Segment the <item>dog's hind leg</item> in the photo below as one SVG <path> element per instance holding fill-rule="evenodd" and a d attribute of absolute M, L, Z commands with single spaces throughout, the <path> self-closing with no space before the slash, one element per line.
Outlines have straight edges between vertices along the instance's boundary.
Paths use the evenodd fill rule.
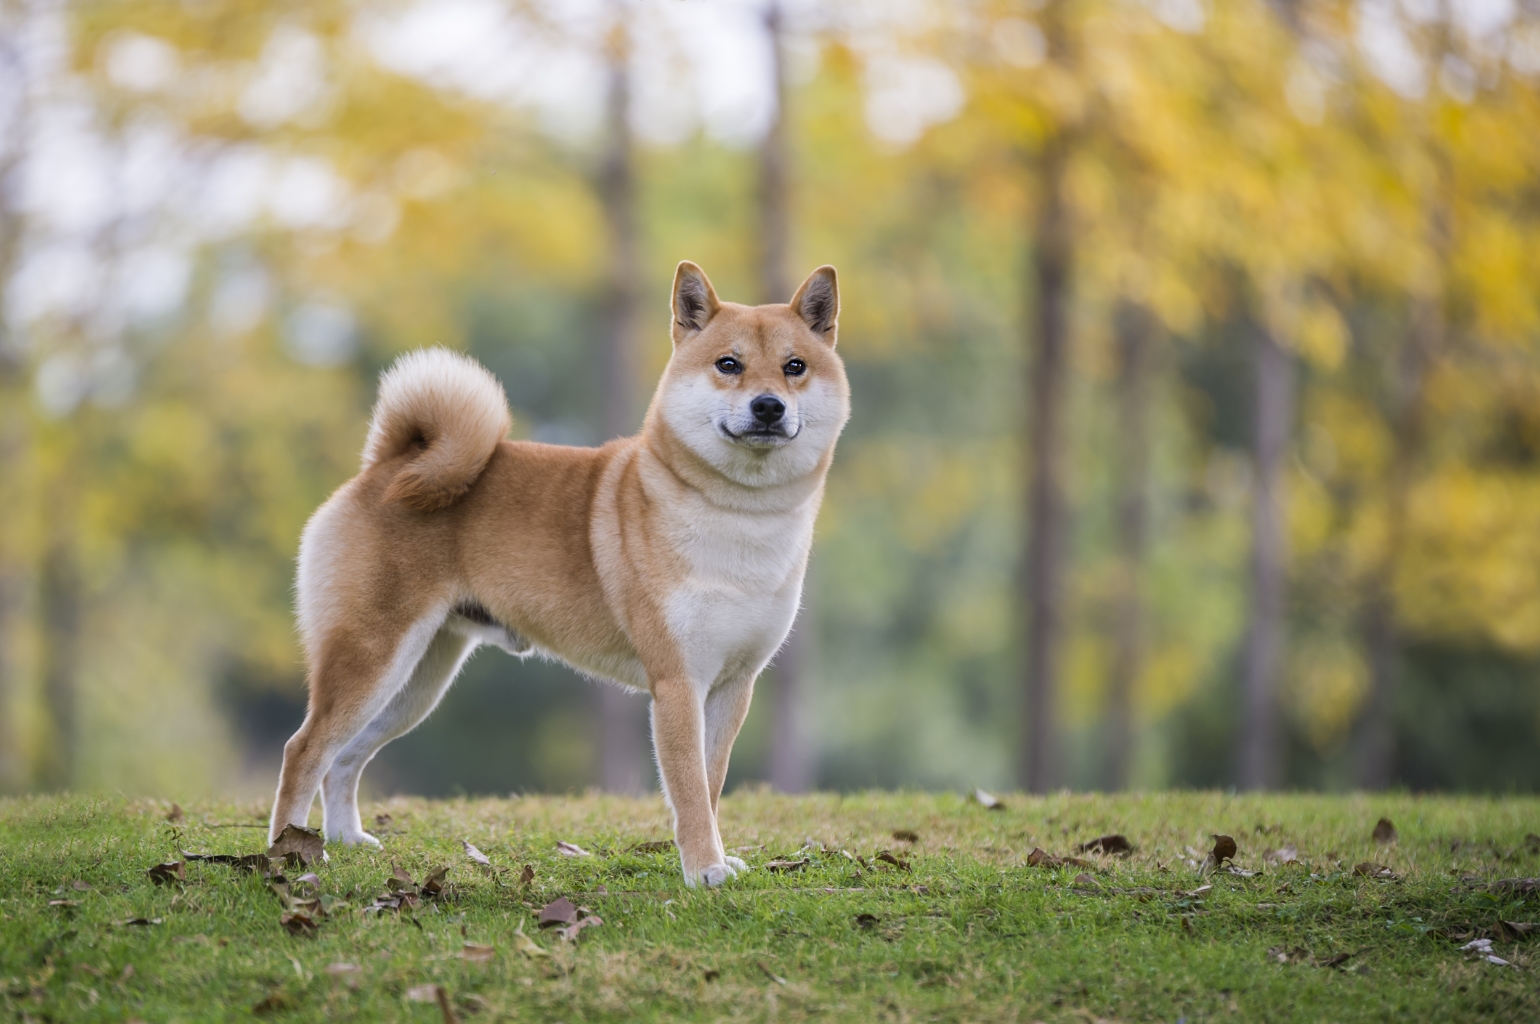
<path fill-rule="evenodd" d="M 412 676 L 442 623 L 447 610 L 426 615 L 403 630 L 391 651 L 382 645 L 362 643 L 347 635 L 325 637 L 313 662 L 309 704 L 303 725 L 285 745 L 283 766 L 270 822 L 269 838 L 272 842 L 287 824 L 305 825 L 316 794 L 335 757 L 386 708 Z"/>
<path fill-rule="evenodd" d="M 366 843 L 378 845 L 378 841 L 363 829 L 357 799 L 359 781 L 363 770 L 384 745 L 414 728 L 436 707 L 476 643 L 474 639 L 447 626 L 439 629 L 405 684 L 378 715 L 344 746 L 334 759 L 322 782 L 323 828 L 327 839 L 347 844 Z"/>

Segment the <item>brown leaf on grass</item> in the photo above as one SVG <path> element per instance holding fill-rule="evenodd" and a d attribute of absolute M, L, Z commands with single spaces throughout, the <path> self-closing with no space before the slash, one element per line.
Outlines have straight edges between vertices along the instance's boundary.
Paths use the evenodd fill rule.
<path fill-rule="evenodd" d="M 918 842 L 920 837 L 916 831 L 911 829 L 899 829 L 892 832 L 892 838 L 895 840 L 908 843 L 914 843 Z"/>
<path fill-rule="evenodd" d="M 990 810 L 1002 810 L 1006 807 L 1001 800 L 992 794 L 980 788 L 976 788 L 972 795 L 972 799 L 984 808 Z"/>
<path fill-rule="evenodd" d="M 592 856 L 590 852 L 577 845 L 563 841 L 559 841 L 556 845 L 558 852 L 565 856 L 572 857 L 587 857 Z"/>
<path fill-rule="evenodd" d="M 449 870 L 449 866 L 441 866 L 430 871 L 421 884 L 420 889 L 422 895 L 431 898 L 435 898 L 444 894 L 447 888 L 445 878 Z"/>
<path fill-rule="evenodd" d="M 1213 889 L 1213 885 L 1204 885 L 1186 893 L 1187 896 L 1196 898 L 1205 895 Z"/>
<path fill-rule="evenodd" d="M 521 919 L 512 938 L 514 949 L 526 957 L 535 958 L 549 957 L 550 953 L 536 943 L 523 932 L 523 923 Z"/>
<path fill-rule="evenodd" d="M 182 854 L 185 861 L 219 864 L 231 867 L 244 873 L 258 872 L 265 876 L 271 872 L 272 866 L 267 855 L 260 853 L 241 856 L 225 854 L 208 855 L 191 853 L 184 850 Z"/>
<path fill-rule="evenodd" d="M 185 861 L 166 862 L 154 865 L 146 872 L 153 883 L 158 886 L 173 881 L 185 881 Z"/>
<path fill-rule="evenodd" d="M 306 938 L 314 938 L 318 933 L 318 926 L 312 917 L 302 912 L 295 912 L 282 915 L 279 922 L 292 936 Z"/>
<path fill-rule="evenodd" d="M 162 924 L 163 918 L 153 918 L 135 917 L 118 922 L 121 926 L 130 927 L 145 927 Z"/>
<path fill-rule="evenodd" d="M 601 917 L 591 914 L 587 914 L 567 926 L 558 928 L 556 933 L 561 940 L 575 943 L 583 930 L 592 927 L 600 926 L 604 923 Z"/>
<path fill-rule="evenodd" d="M 256 1015 L 266 1015 L 283 1011 L 293 1007 L 293 1002 L 286 994 L 279 992 L 274 992 L 252 1006 L 251 1012 Z"/>
<path fill-rule="evenodd" d="M 292 866 L 308 865 L 320 861 L 325 857 L 324 849 L 325 839 L 319 831 L 288 823 L 265 854 L 270 859 L 281 859 Z"/>
<path fill-rule="evenodd" d="M 166 820 L 171 823 L 179 823 L 184 820 L 184 814 L 182 808 L 174 802 L 165 816 Z"/>
<path fill-rule="evenodd" d="M 1264 861 L 1281 865 L 1299 863 L 1298 850 L 1294 844 L 1286 844 L 1285 846 L 1264 856 Z"/>
<path fill-rule="evenodd" d="M 567 897 L 559 897 L 541 909 L 538 922 L 541 929 L 561 925 L 569 925 L 575 923 L 577 919 L 577 908 Z"/>
<path fill-rule="evenodd" d="M 495 946 L 471 943 L 467 942 L 462 945 L 461 958 L 467 962 L 482 963 L 488 962 L 495 957 L 496 951 Z"/>
<path fill-rule="evenodd" d="M 787 873 L 801 870 L 809 865 L 810 860 L 806 858 L 792 860 L 773 860 L 764 865 L 765 869 L 773 873 Z"/>
<path fill-rule="evenodd" d="M 1385 844 L 1395 843 L 1399 837 L 1397 831 L 1390 819 L 1382 817 L 1378 821 L 1372 832 L 1372 838 L 1376 843 Z"/>
<path fill-rule="evenodd" d="M 876 860 L 890 865 L 903 871 L 907 871 L 911 870 L 911 865 L 908 860 L 899 858 L 890 852 L 885 850 L 878 853 L 875 858 Z"/>
<path fill-rule="evenodd" d="M 1488 884 L 1485 888 L 1500 891 L 1507 891 L 1527 895 L 1540 891 L 1540 878 L 1509 878 L 1495 881 Z"/>
<path fill-rule="evenodd" d="M 535 872 L 532 865 L 525 864 L 521 872 L 519 879 L 520 884 L 527 887 L 533 880 L 535 876 Z"/>
<path fill-rule="evenodd" d="M 1213 848 L 1207 855 L 1199 869 L 1200 876 L 1205 875 L 1235 856 L 1238 851 L 1238 847 L 1235 840 L 1231 836 L 1215 834 L 1211 837 L 1215 840 Z"/>
<path fill-rule="evenodd" d="M 490 859 L 474 845 L 465 839 L 462 839 L 462 845 L 468 858 L 479 865 L 484 866 L 491 866 Z"/>
<path fill-rule="evenodd" d="M 1132 853 L 1133 847 L 1129 840 L 1122 834 L 1109 834 L 1101 836 L 1082 844 L 1077 848 L 1078 852 L 1094 852 L 1112 855 L 1126 856 Z"/>
<path fill-rule="evenodd" d="M 1034 847 L 1026 860 L 1027 866 L 1056 868 L 1068 866 L 1083 868 L 1091 868 L 1095 866 L 1084 859 L 1071 857 L 1056 857 L 1039 848 Z"/>
<path fill-rule="evenodd" d="M 720 977 L 720 971 L 713 969 L 707 969 L 703 974 L 703 981 L 708 983 L 717 981 Z"/>
<path fill-rule="evenodd" d="M 73 908 L 80 905 L 80 901 L 68 899 L 56 899 L 48 901 L 47 905 L 51 907 L 69 908 Z"/>
<path fill-rule="evenodd" d="M 629 847 L 627 852 L 646 854 L 671 853 L 677 848 L 674 840 L 656 840 L 639 843 Z"/>
<path fill-rule="evenodd" d="M 1523 939 L 1540 931 L 1540 924 L 1533 922 L 1520 922 L 1499 920 L 1497 929 L 1505 941 L 1514 942 Z"/>
<path fill-rule="evenodd" d="M 864 930 L 869 930 L 881 921 L 877 916 L 870 913 L 862 913 L 855 916 L 854 922 L 857 927 Z"/>
<path fill-rule="evenodd" d="M 300 875 L 295 880 L 295 884 L 304 884 L 318 887 L 321 881 L 318 875 L 312 872 Z"/>
<path fill-rule="evenodd" d="M 407 886 L 415 888 L 415 883 L 409 874 L 397 863 L 393 861 L 391 879 L 386 880 L 388 885 L 391 880 L 399 883 L 403 883 Z"/>
<path fill-rule="evenodd" d="M 75 880 L 70 883 L 70 889 L 81 892 L 89 891 L 93 888 L 89 883 L 83 880 Z"/>
<path fill-rule="evenodd" d="M 1391 880 L 1395 880 L 1398 876 L 1387 866 L 1365 861 L 1354 866 L 1353 875 L 1358 876 Z"/>
<path fill-rule="evenodd" d="M 1088 873 L 1080 873 L 1074 880 L 1074 885 L 1085 886 L 1095 886 L 1097 883 L 1095 877 Z"/>
<path fill-rule="evenodd" d="M 1325 958 L 1318 959 L 1314 962 L 1316 967 L 1334 968 L 1339 967 L 1355 954 L 1348 952 L 1341 952 Z"/>
<path fill-rule="evenodd" d="M 1527 853 L 1533 854 L 1540 853 L 1540 835 L 1533 833 L 1527 833 L 1523 839 L 1523 845 Z"/>
<path fill-rule="evenodd" d="M 393 818 L 391 814 L 387 813 L 380 813 L 375 815 L 374 820 L 375 827 L 380 830 L 384 830 L 393 823 Z"/>

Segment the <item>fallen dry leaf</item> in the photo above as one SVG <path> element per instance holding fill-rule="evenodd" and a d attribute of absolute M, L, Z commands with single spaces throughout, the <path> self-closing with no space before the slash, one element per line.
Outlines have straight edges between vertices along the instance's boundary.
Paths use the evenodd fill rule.
<path fill-rule="evenodd" d="M 919 841 L 919 836 L 916 831 L 909 829 L 899 829 L 892 832 L 892 838 L 898 841 L 910 843 L 914 843 Z"/>
<path fill-rule="evenodd" d="M 577 845 L 563 841 L 558 841 L 557 846 L 558 852 L 565 856 L 574 857 L 588 857 L 592 855 L 589 852 Z"/>
<path fill-rule="evenodd" d="M 482 963 L 488 962 L 494 958 L 496 951 L 494 946 L 469 943 L 464 943 L 461 952 L 461 958 L 469 962 Z"/>
<path fill-rule="evenodd" d="M 393 819 L 391 814 L 387 813 L 381 813 L 374 816 L 374 821 L 375 827 L 380 830 L 383 830 L 392 824 Z"/>
<path fill-rule="evenodd" d="M 870 913 L 862 913 L 855 916 L 854 921 L 855 925 L 859 928 L 869 930 L 881 921 L 877 916 Z"/>
<path fill-rule="evenodd" d="M 811 862 L 806 858 L 794 860 L 773 860 L 764 865 L 765 869 L 773 873 L 786 873 L 801 870 Z"/>
<path fill-rule="evenodd" d="M 1213 885 L 1210 884 L 1204 885 L 1186 893 L 1189 897 L 1200 897 L 1209 892 L 1213 889 Z"/>
<path fill-rule="evenodd" d="M 286 1010 L 293 1005 L 289 997 L 281 992 L 274 992 L 252 1006 L 251 1012 L 256 1015 L 265 1015 Z"/>
<path fill-rule="evenodd" d="M 603 924 L 603 919 L 595 915 L 590 914 L 564 927 L 558 928 L 556 933 L 562 941 L 576 942 L 579 936 L 584 929 L 598 926 Z"/>
<path fill-rule="evenodd" d="M 1540 929 L 1540 925 L 1535 922 L 1522 922 L 1499 920 L 1498 929 L 1502 934 L 1506 941 L 1519 941 L 1535 933 Z"/>
<path fill-rule="evenodd" d="M 443 866 L 431 870 L 425 878 L 420 887 L 421 895 L 432 898 L 440 896 L 446 891 L 447 885 L 445 878 L 449 870 L 449 866 Z"/>
<path fill-rule="evenodd" d="M 292 866 L 307 865 L 322 861 L 325 856 L 324 848 L 325 840 L 319 831 L 292 824 L 285 826 L 265 855 L 270 859 L 281 859 Z"/>
<path fill-rule="evenodd" d="M 176 861 L 158 864 L 147 869 L 147 873 L 154 884 L 158 886 L 173 881 L 185 881 L 185 861 Z"/>
<path fill-rule="evenodd" d="M 292 936 L 307 938 L 314 938 L 318 933 L 318 926 L 312 917 L 307 914 L 298 912 L 284 914 L 280 919 L 280 923 Z"/>
<path fill-rule="evenodd" d="M 163 918 L 152 918 L 136 917 L 121 921 L 119 924 L 126 927 L 144 927 L 162 924 Z"/>
<path fill-rule="evenodd" d="M 70 883 L 70 889 L 81 892 L 89 891 L 93 888 L 89 883 L 83 880 L 75 880 Z"/>
<path fill-rule="evenodd" d="M 569 925 L 575 923 L 577 919 L 577 908 L 567 897 L 559 897 L 541 909 L 538 921 L 539 927 L 546 928 L 561 925 Z"/>
<path fill-rule="evenodd" d="M 300 875 L 294 880 L 296 884 L 304 884 L 318 887 L 321 880 L 317 874 L 311 872 Z"/>
<path fill-rule="evenodd" d="M 520 884 L 526 886 L 532 882 L 535 876 L 535 872 L 532 865 L 525 864 L 522 870 L 519 879 Z"/>
<path fill-rule="evenodd" d="M 1028 866 L 1037 867 L 1041 866 L 1055 868 L 1069 866 L 1084 868 L 1090 868 L 1094 866 L 1089 862 L 1079 858 L 1067 857 L 1058 857 L 1051 855 L 1039 848 L 1035 847 L 1028 856 L 1026 862 Z"/>
<path fill-rule="evenodd" d="M 258 872 L 265 876 L 271 873 L 272 867 L 267 854 L 260 853 L 241 856 L 225 854 L 206 855 L 193 853 L 183 850 L 182 855 L 185 861 L 220 864 L 232 867 L 241 872 Z"/>
<path fill-rule="evenodd" d="M 883 850 L 876 855 L 875 859 L 904 871 L 911 871 L 911 865 L 909 861 L 897 857 L 889 851 Z"/>
<path fill-rule="evenodd" d="M 513 936 L 513 948 L 526 957 L 535 958 L 548 957 L 552 955 L 523 932 L 523 922 L 521 919 Z"/>
<path fill-rule="evenodd" d="M 1524 837 L 1523 842 L 1526 852 L 1533 854 L 1540 853 L 1540 835 L 1533 833 L 1527 833 Z"/>
<path fill-rule="evenodd" d="M 392 874 L 391 878 L 396 881 L 415 888 L 415 883 L 409 874 L 394 861 L 392 863 Z"/>
<path fill-rule="evenodd" d="M 972 796 L 975 801 L 987 810 L 1003 810 L 1005 806 L 1001 800 L 992 794 L 980 788 L 976 788 Z"/>
<path fill-rule="evenodd" d="M 1398 877 L 1390 867 L 1366 861 L 1353 866 L 1353 874 L 1357 876 L 1394 880 Z"/>
<path fill-rule="evenodd" d="M 1263 860 L 1282 865 L 1290 864 L 1299 862 L 1297 847 L 1293 844 L 1288 844 L 1265 856 Z"/>
<path fill-rule="evenodd" d="M 1488 884 L 1485 888 L 1501 891 L 1507 891 L 1527 895 L 1540 891 L 1540 878 L 1509 878 L 1495 881 Z"/>
<path fill-rule="evenodd" d="M 438 993 L 441 986 L 430 984 L 410 988 L 405 992 L 405 997 L 408 1001 L 422 1003 L 434 1003 L 438 1001 Z"/>
<path fill-rule="evenodd" d="M 1088 873 L 1080 873 L 1074 880 L 1074 885 L 1087 886 L 1096 886 L 1096 878 Z"/>
<path fill-rule="evenodd" d="M 183 811 L 178 804 L 173 803 L 170 808 L 165 817 L 168 822 L 173 823 L 179 823 L 184 819 L 184 815 Z"/>
<path fill-rule="evenodd" d="M 474 845 L 467 840 L 462 839 L 462 845 L 467 856 L 471 860 L 479 865 L 486 866 L 491 866 L 490 859 Z"/>
<path fill-rule="evenodd" d="M 628 852 L 646 854 L 668 853 L 676 849 L 676 843 L 672 840 L 656 840 L 636 844 L 628 848 Z"/>
<path fill-rule="evenodd" d="M 80 901 L 68 899 L 55 899 L 48 901 L 47 905 L 51 907 L 73 908 L 80 905 Z"/>
<path fill-rule="evenodd" d="M 1233 858 L 1238 851 L 1237 843 L 1231 836 L 1214 834 L 1212 837 L 1215 841 L 1213 848 L 1206 856 L 1199 870 L 1200 876 L 1205 875 L 1221 865 L 1227 860 Z"/>
<path fill-rule="evenodd" d="M 720 972 L 715 969 L 707 969 L 703 974 L 703 981 L 708 982 L 708 983 L 717 981 L 720 977 Z"/>
<path fill-rule="evenodd" d="M 1395 843 L 1399 837 L 1397 831 L 1390 819 L 1382 817 L 1378 821 L 1372 832 L 1372 837 L 1375 842 L 1381 844 Z"/>
<path fill-rule="evenodd" d="M 1129 840 L 1122 834 L 1109 834 L 1101 836 L 1082 844 L 1077 848 L 1078 852 L 1096 852 L 1105 854 L 1125 856 L 1133 852 L 1133 847 Z"/>

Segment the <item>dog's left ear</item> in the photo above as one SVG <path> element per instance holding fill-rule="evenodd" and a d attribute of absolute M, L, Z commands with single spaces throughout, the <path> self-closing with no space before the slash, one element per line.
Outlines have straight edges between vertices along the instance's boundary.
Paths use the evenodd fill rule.
<path fill-rule="evenodd" d="M 704 272 L 695 264 L 689 261 L 681 261 L 677 267 L 672 290 L 672 317 L 671 336 L 676 346 L 686 338 L 704 329 L 720 309 L 720 304 L 713 287 Z"/>
<path fill-rule="evenodd" d="M 790 304 L 791 308 L 808 326 L 812 331 L 825 339 L 832 348 L 836 341 L 839 303 L 836 269 L 829 264 L 816 269 L 797 291 Z"/>

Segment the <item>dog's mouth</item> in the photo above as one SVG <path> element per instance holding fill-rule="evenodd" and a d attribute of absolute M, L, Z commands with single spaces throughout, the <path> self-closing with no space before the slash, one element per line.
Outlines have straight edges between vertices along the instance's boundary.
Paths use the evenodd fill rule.
<path fill-rule="evenodd" d="M 800 425 L 795 433 L 789 433 L 783 423 L 770 426 L 758 424 L 748 430 L 734 433 L 725 420 L 718 423 L 718 428 L 725 438 L 734 443 L 750 447 L 759 447 L 763 448 L 776 447 L 789 443 L 800 433 Z"/>

